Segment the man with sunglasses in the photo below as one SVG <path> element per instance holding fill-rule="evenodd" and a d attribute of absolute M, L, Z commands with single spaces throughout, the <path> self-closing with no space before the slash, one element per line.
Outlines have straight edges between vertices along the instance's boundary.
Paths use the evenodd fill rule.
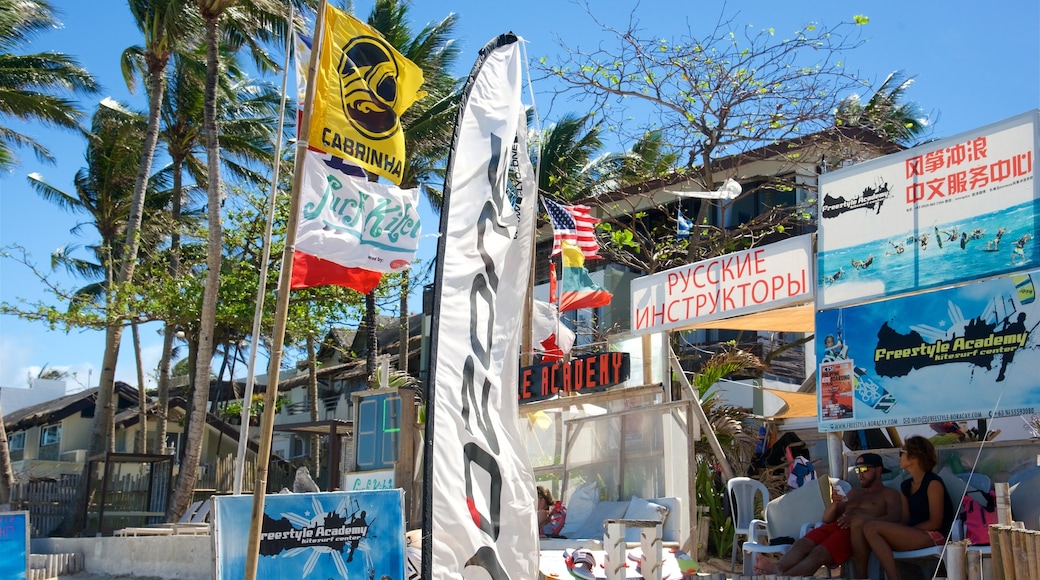
<path fill-rule="evenodd" d="M 869 557 L 869 547 L 863 535 L 863 526 L 867 521 L 878 520 L 897 522 L 901 517 L 901 499 L 899 491 L 884 486 L 881 475 L 892 472 L 883 466 L 882 457 L 873 453 L 864 453 L 857 458 L 853 471 L 858 477 L 860 487 L 850 491 L 846 497 L 838 486 L 832 486 L 830 503 L 825 510 L 822 517 L 823 525 L 812 530 L 794 543 L 789 551 L 776 562 L 763 554 L 757 555 L 754 568 L 755 574 L 778 574 L 788 576 L 811 576 L 822 566 L 832 567 L 843 564 L 851 558 L 864 561 Z"/>

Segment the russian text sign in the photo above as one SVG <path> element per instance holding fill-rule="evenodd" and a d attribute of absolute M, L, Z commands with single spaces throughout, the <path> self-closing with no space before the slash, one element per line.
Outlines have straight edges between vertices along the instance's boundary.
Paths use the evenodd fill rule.
<path fill-rule="evenodd" d="M 1035 236 L 1040 218 L 1040 196 L 1034 168 L 1038 153 L 1038 112 L 1034 111 L 964 134 L 914 147 L 905 151 L 858 164 L 820 176 L 817 309 L 822 309 L 1035 268 L 1040 260 L 1040 246 Z"/>
<path fill-rule="evenodd" d="M 811 300 L 813 296 L 812 253 L 811 235 L 804 235 L 761 247 L 733 253 L 638 278 L 631 283 L 631 329 L 634 334 L 657 332 L 678 328 L 692 323 L 728 318 Z"/>
<path fill-rule="evenodd" d="M 1008 275 L 958 287 L 867 304 L 818 312 L 816 319 L 820 385 L 818 395 L 820 432 L 1024 415 L 1040 411 L 1040 386 L 1035 369 L 1040 368 L 1040 303 L 1036 299 L 1036 289 L 1040 282 L 1040 269 L 1028 273 Z"/>

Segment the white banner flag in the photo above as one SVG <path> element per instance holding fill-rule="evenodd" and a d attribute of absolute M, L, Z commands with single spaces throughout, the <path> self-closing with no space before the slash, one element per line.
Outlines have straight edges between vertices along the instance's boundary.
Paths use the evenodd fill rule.
<path fill-rule="evenodd" d="M 405 270 L 415 257 L 422 226 L 418 214 L 418 188 L 403 190 L 395 186 L 371 182 L 345 172 L 358 169 L 332 155 L 311 150 L 307 153 L 301 193 L 300 220 L 297 232 L 296 250 L 347 267 L 354 267 L 381 272 L 391 272 Z"/>
<path fill-rule="evenodd" d="M 525 140 L 524 112 L 521 102 L 521 60 L 518 39 L 512 34 L 499 36 L 482 49 L 463 96 L 446 177 L 435 289 L 431 346 L 431 387 L 428 398 L 424 503 L 424 578 L 532 579 L 539 578 L 533 472 L 519 431 L 517 397 L 520 331 L 529 275 L 537 197 L 535 181 Z"/>

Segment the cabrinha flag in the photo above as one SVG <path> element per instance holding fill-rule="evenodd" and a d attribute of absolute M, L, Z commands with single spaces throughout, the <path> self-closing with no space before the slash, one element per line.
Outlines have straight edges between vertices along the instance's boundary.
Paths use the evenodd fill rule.
<path fill-rule="evenodd" d="M 483 46 L 463 92 L 446 173 L 434 291 L 424 464 L 423 577 L 428 579 L 469 578 L 528 580 L 539 578 L 533 470 L 520 432 L 517 397 L 522 319 L 527 292 L 537 204 L 537 188 L 526 142 L 524 109 L 521 102 L 522 62 L 518 37 L 508 33 Z"/>
<path fill-rule="evenodd" d="M 584 205 L 564 206 L 544 197 L 543 201 L 552 223 L 554 234 L 554 243 L 551 255 L 554 256 L 559 254 L 561 250 L 561 242 L 566 241 L 576 245 L 587 259 L 598 259 L 598 243 L 595 237 L 594 227 L 600 220 L 591 216 L 589 207 Z"/>
<path fill-rule="evenodd" d="M 563 261 L 563 269 L 560 277 L 562 290 L 559 295 L 559 312 L 565 312 L 582 308 L 593 308 L 609 305 L 613 295 L 599 286 L 593 281 L 584 265 L 585 258 L 581 250 L 575 245 L 565 241 L 562 245 Z M 555 295 L 555 291 L 551 288 L 549 293 Z"/>
<path fill-rule="evenodd" d="M 309 145 L 342 157 L 354 159 L 365 168 L 397 184 L 401 184 L 405 155 L 404 138 L 399 119 L 408 107 L 425 94 L 419 90 L 423 82 L 423 74 L 420 68 L 395 50 L 378 32 L 344 12 L 328 5 L 326 9 L 309 135 Z"/>
<path fill-rule="evenodd" d="M 375 272 L 378 284 L 378 273 L 400 271 L 407 268 L 415 256 L 421 231 L 421 223 L 417 212 L 419 189 L 403 190 L 395 186 L 372 182 L 349 174 L 357 169 L 333 155 L 309 151 L 305 158 L 300 203 L 300 219 L 297 231 L 296 251 L 343 268 L 361 268 Z M 313 269 L 322 263 L 306 260 L 307 272 L 311 277 L 323 275 Z M 294 263 L 294 281 L 296 277 L 296 267 Z"/>

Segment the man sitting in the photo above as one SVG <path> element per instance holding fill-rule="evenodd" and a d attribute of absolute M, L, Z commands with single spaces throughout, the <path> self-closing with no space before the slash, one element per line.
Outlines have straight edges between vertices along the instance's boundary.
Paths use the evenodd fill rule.
<path fill-rule="evenodd" d="M 775 562 L 764 554 L 759 554 L 756 558 L 754 569 L 756 574 L 778 574 L 788 576 L 812 576 L 820 566 L 835 566 L 843 564 L 851 557 L 864 564 L 869 556 L 869 547 L 862 533 L 864 523 L 871 520 L 900 521 L 902 505 L 899 491 L 883 486 L 882 473 L 890 473 L 889 469 L 883 467 L 882 458 L 875 453 L 864 453 L 857 458 L 854 470 L 858 477 L 861 488 L 851 490 L 846 498 L 838 487 L 832 487 L 831 502 L 823 513 L 822 519 L 825 524 L 812 530 L 793 544 L 788 552 Z"/>

